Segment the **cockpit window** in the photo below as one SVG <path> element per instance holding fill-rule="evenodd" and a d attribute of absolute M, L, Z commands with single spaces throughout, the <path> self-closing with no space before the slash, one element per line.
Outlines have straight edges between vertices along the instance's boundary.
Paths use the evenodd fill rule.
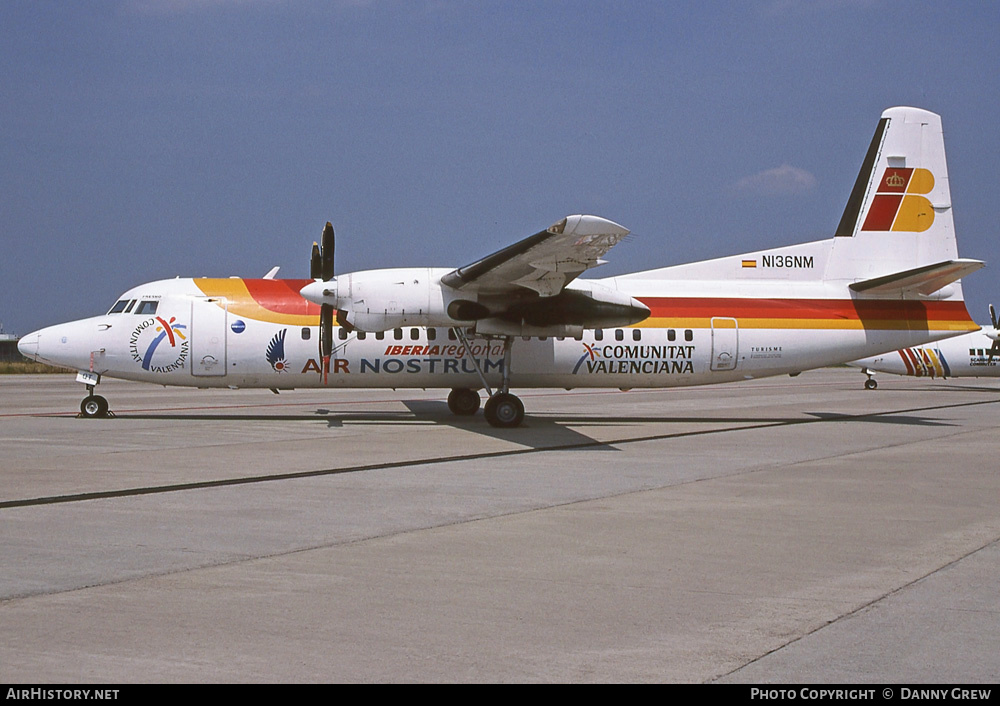
<path fill-rule="evenodd" d="M 119 300 L 108 312 L 108 314 L 115 314 L 122 313 L 128 303 L 128 300 Z"/>
<path fill-rule="evenodd" d="M 141 301 L 135 311 L 136 314 L 141 315 L 151 315 L 156 313 L 158 302 L 156 301 Z"/>
<path fill-rule="evenodd" d="M 125 308 L 124 313 L 129 313 L 132 309 L 136 302 L 136 300 L 133 300 L 129 301 L 128 306 Z"/>

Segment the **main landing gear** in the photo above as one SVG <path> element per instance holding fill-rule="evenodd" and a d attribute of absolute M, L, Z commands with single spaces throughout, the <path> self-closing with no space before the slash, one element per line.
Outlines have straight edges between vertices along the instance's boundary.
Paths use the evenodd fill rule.
<path fill-rule="evenodd" d="M 450 410 L 457 416 L 473 416 L 479 409 L 481 400 L 477 391 L 466 388 L 456 388 L 451 391 L 448 397 L 448 405 Z"/>
<path fill-rule="evenodd" d="M 472 362 L 482 385 L 489 397 L 484 407 L 484 416 L 490 425 L 499 428 L 512 428 L 520 425 L 524 418 L 524 406 L 518 397 L 509 391 L 511 370 L 511 349 L 514 337 L 503 336 L 504 345 L 501 388 L 494 393 L 489 386 L 478 360 L 473 356 L 464 330 L 456 326 L 455 331 L 464 348 L 466 358 Z M 473 415 L 478 410 L 480 399 L 477 391 L 464 388 L 452 389 L 447 400 L 450 410 L 457 415 L 466 416 Z"/>

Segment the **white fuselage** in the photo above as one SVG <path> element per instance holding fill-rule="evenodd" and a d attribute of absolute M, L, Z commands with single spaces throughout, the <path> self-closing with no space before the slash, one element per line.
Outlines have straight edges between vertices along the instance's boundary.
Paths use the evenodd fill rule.
<path fill-rule="evenodd" d="M 450 327 L 403 326 L 376 334 L 336 328 L 328 376 L 322 374 L 318 345 L 318 308 L 296 294 L 304 280 L 169 279 L 136 287 L 121 296 L 123 311 L 42 329 L 22 339 L 21 350 L 31 358 L 111 377 L 179 386 L 288 389 L 302 387 L 481 388 L 481 380 L 463 345 Z M 514 338 L 511 352 L 512 387 L 589 387 L 620 388 L 701 385 L 788 374 L 952 336 L 968 328 L 964 307 L 944 310 L 950 302 L 919 302 L 916 316 L 925 324 L 920 329 L 901 319 L 913 314 L 895 301 L 855 302 L 846 287 L 822 281 L 793 283 L 762 280 L 736 282 L 628 278 L 608 278 L 600 282 L 646 303 L 653 315 L 632 327 L 584 330 L 579 337 Z M 502 340 L 473 337 L 468 342 L 491 387 L 499 384 L 504 366 Z"/>

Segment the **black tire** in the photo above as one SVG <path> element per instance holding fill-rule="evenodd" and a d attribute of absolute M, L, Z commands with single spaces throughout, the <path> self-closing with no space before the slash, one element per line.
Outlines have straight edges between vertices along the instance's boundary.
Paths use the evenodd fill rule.
<path fill-rule="evenodd" d="M 82 416 L 89 418 L 103 418 L 107 416 L 109 407 L 107 400 L 104 397 L 96 395 L 90 395 L 81 402 L 80 409 Z"/>
<path fill-rule="evenodd" d="M 877 389 L 878 385 L 877 381 L 873 379 L 867 379 L 864 384 L 865 389 L 870 390 Z"/>
<path fill-rule="evenodd" d="M 478 391 L 465 388 L 452 389 L 448 396 L 448 406 L 452 413 L 459 416 L 469 416 L 473 415 L 478 411 L 481 401 Z"/>
<path fill-rule="evenodd" d="M 490 426 L 501 428 L 513 428 L 519 426 L 524 418 L 524 407 L 519 398 L 512 394 L 506 393 L 496 393 L 485 403 L 484 414 Z"/>

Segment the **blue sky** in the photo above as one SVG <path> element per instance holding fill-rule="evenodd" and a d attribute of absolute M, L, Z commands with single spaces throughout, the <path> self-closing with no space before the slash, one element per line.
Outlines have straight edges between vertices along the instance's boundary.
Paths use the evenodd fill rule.
<path fill-rule="evenodd" d="M 539 230 L 571 213 L 593 213 L 620 222 L 634 232 L 595 277 L 825 238 L 833 234 L 880 113 L 891 105 L 915 105 L 943 114 L 960 254 L 990 261 L 995 247 L 1000 63 L 1000 3 L 851 0 L 712 2 L 501 2 L 442 0 L 98 0 L 84 3 L 8 0 L 0 4 L 0 239 L 0 323 L 15 333 L 104 312 L 122 291 L 147 280 L 179 276 L 261 276 L 277 264 L 283 277 L 307 277 L 309 248 L 328 219 L 337 227 L 337 271 L 413 265 L 460 266 Z M 991 266 L 964 281 L 970 312 L 984 322 L 987 303 L 999 299 Z"/>

